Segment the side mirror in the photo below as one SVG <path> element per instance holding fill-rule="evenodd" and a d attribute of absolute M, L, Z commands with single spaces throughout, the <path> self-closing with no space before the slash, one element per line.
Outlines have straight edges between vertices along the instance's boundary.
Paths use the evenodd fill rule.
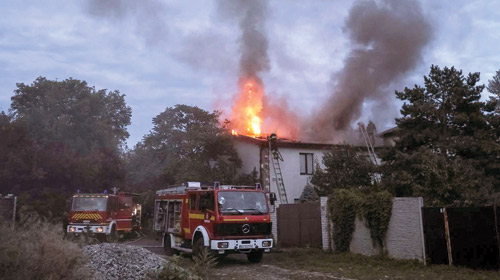
<path fill-rule="evenodd" d="M 275 201 L 277 200 L 276 195 L 275 193 L 270 193 L 270 203 L 271 205 L 275 205 Z"/>

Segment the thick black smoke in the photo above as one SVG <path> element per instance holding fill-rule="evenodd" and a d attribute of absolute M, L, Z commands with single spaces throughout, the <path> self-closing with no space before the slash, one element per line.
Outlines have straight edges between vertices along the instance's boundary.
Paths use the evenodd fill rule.
<path fill-rule="evenodd" d="M 117 22 L 127 18 L 133 18 L 135 23 L 136 31 L 138 35 L 144 38 L 148 44 L 156 44 L 163 41 L 166 41 L 168 31 L 168 27 L 165 19 L 166 11 L 165 7 L 161 1 L 157 0 L 143 0 L 139 1 L 135 0 L 86 0 L 86 11 L 91 15 L 95 17 Z"/>
<path fill-rule="evenodd" d="M 250 1 L 244 0 L 218 0 L 219 5 L 218 10 L 221 17 L 228 19 L 237 19 L 241 33 L 239 40 L 240 46 L 240 60 L 239 65 L 241 78 L 252 78 L 260 81 L 259 77 L 259 73 L 270 69 L 270 62 L 268 54 L 268 50 L 269 44 L 266 35 L 265 25 L 268 12 L 267 6 L 267 2 L 262 0 L 254 0 Z"/>
<path fill-rule="evenodd" d="M 345 22 L 344 31 L 349 37 L 352 48 L 345 61 L 343 69 L 332 75 L 332 88 L 330 97 L 323 104 L 318 112 L 307 123 L 305 129 L 307 138 L 322 141 L 330 141 L 336 139 L 347 130 L 349 130 L 351 123 L 360 117 L 362 106 L 365 101 L 375 101 L 376 107 L 383 108 L 385 103 L 390 103 L 394 91 L 386 89 L 390 84 L 399 80 L 415 67 L 421 58 L 421 54 L 423 49 L 431 39 L 431 26 L 424 16 L 418 2 L 411 0 L 393 0 L 373 1 L 356 1 Z"/>

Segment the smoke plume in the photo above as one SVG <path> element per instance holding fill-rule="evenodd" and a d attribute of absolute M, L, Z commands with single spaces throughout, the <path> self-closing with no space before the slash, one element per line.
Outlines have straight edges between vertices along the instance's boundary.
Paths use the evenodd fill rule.
<path fill-rule="evenodd" d="M 424 16 L 418 2 L 410 0 L 383 0 L 379 2 L 371 0 L 372 1 L 358 1 L 353 5 L 345 22 L 344 31 L 349 37 L 352 48 L 345 61 L 343 69 L 332 75 L 332 86 L 330 97 L 323 104 L 320 109 L 305 126 L 304 130 L 308 130 L 309 138 L 321 141 L 329 141 L 337 139 L 349 129 L 352 122 L 360 117 L 362 106 L 365 101 L 372 101 L 379 109 L 389 102 L 394 93 L 386 87 L 402 78 L 417 65 L 421 57 L 422 50 L 431 39 L 431 26 Z"/>
<path fill-rule="evenodd" d="M 239 27 L 242 35 L 239 39 L 241 56 L 239 61 L 240 77 L 245 77 L 260 80 L 259 73 L 270 69 L 270 63 L 268 53 L 268 40 L 266 36 L 265 27 L 268 10 L 266 1 L 260 0 L 247 1 L 245 0 L 220 0 L 218 10 L 223 18 L 231 18 L 239 20 Z"/>
<path fill-rule="evenodd" d="M 113 22 L 117 22 L 127 18 L 133 18 L 137 34 L 145 39 L 147 44 L 157 44 L 167 39 L 168 27 L 165 18 L 166 10 L 163 4 L 158 0 L 143 0 L 139 1 L 131 0 L 88 0 L 86 3 L 86 11 L 91 15 L 98 18 L 109 20 Z"/>
<path fill-rule="evenodd" d="M 230 18 L 238 20 L 240 30 L 239 47 L 240 54 L 239 61 L 239 79 L 238 83 L 240 91 L 234 95 L 230 118 L 234 129 L 244 134 L 259 135 L 261 131 L 248 127 L 261 127 L 263 135 L 275 132 L 281 137 L 296 138 L 298 118 L 288 107 L 286 100 L 271 96 L 265 94 L 265 88 L 261 77 L 262 73 L 270 70 L 270 61 L 268 53 L 269 44 L 265 28 L 268 15 L 267 1 L 259 0 L 250 1 L 240 0 L 220 0 L 218 10 L 222 18 Z"/>

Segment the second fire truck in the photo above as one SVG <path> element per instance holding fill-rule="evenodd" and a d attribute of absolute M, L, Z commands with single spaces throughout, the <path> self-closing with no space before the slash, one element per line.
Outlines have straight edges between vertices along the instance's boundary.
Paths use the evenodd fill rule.
<path fill-rule="evenodd" d="M 186 186 L 176 187 L 158 191 L 155 202 L 155 217 L 154 230 L 162 235 L 165 250 L 168 256 L 181 251 L 200 255 L 203 250 L 209 250 L 221 256 L 233 253 L 245 253 L 250 262 L 259 262 L 262 258 L 264 252 L 269 252 L 273 246 L 272 229 L 268 199 L 265 192 L 260 189 L 260 185 L 253 187 L 231 186 L 220 186 L 216 183 L 213 187 L 201 188 L 200 183 L 191 182 Z M 269 196 L 269 202 L 273 205 L 276 198 L 272 192 Z"/>
<path fill-rule="evenodd" d="M 133 195 L 121 192 L 117 194 L 97 193 L 80 194 L 80 193 L 73 195 L 71 202 L 71 206 L 68 217 L 69 223 L 67 227 L 67 233 L 77 235 L 84 233 L 88 233 L 94 235 L 103 240 L 113 241 L 118 238 L 120 234 L 129 232 L 140 228 L 141 218 L 141 205 L 133 203 Z"/>

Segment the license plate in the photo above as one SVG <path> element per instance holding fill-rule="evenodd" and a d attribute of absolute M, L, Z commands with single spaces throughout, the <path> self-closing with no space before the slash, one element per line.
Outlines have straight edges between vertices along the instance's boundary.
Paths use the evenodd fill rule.
<path fill-rule="evenodd" d="M 90 223 L 90 220 L 84 220 L 83 223 Z"/>
<path fill-rule="evenodd" d="M 240 245 L 239 248 L 242 249 L 249 249 L 253 248 L 253 245 Z"/>

